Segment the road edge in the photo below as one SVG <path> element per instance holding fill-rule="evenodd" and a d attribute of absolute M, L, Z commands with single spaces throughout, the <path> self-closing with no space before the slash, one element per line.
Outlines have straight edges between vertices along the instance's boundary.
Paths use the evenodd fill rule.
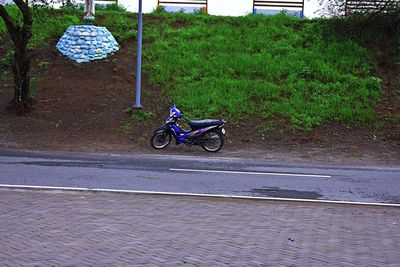
<path fill-rule="evenodd" d="M 187 197 L 210 198 L 222 199 L 243 200 L 265 201 L 276 202 L 285 202 L 300 203 L 323 204 L 348 205 L 382 207 L 389 207 L 400 208 L 400 204 L 388 203 L 353 202 L 351 201 L 341 201 L 317 199 L 306 199 L 284 198 L 267 197 L 245 196 L 240 196 L 230 195 L 186 193 L 174 192 L 143 191 L 135 190 L 106 189 L 87 188 L 69 187 L 40 186 L 18 185 L 0 184 L 0 190 L 15 190 L 38 191 L 68 192 L 80 192 L 103 193 L 113 193 L 141 195 L 177 196 Z"/>

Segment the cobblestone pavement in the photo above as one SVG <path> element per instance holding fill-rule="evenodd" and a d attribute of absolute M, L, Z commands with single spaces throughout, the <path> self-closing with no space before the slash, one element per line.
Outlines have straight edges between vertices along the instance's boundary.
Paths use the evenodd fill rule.
<path fill-rule="evenodd" d="M 0 190 L 0 266 L 208 266 L 400 266 L 400 209 L 396 208 L 295 203 L 243 200 L 108 193 L 58 192 Z"/>

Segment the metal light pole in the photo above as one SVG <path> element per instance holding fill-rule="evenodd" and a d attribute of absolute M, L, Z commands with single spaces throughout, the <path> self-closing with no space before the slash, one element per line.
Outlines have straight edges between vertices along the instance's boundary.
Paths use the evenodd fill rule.
<path fill-rule="evenodd" d="M 140 102 L 141 86 L 141 69 L 142 49 L 142 0 L 139 0 L 138 21 L 138 26 L 137 51 L 137 55 L 136 76 L 136 101 L 134 107 L 133 105 L 133 109 L 141 109 L 143 108 Z"/>

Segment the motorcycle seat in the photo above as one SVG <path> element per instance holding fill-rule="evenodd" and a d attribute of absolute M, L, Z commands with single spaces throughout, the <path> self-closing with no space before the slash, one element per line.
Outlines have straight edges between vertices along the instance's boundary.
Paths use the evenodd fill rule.
<path fill-rule="evenodd" d="M 225 122 L 224 120 L 214 119 L 206 119 L 204 120 L 194 120 L 188 121 L 189 126 L 193 129 L 205 128 L 206 127 L 217 125 L 219 126 L 224 124 Z"/>

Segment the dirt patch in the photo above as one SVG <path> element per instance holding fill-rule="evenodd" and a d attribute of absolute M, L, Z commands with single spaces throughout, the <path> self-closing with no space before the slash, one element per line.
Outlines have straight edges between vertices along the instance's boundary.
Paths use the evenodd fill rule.
<path fill-rule="evenodd" d="M 168 113 L 169 99 L 162 98 L 162 88 L 150 86 L 147 77 L 142 77 L 142 103 L 145 111 L 151 111 L 154 115 L 152 119 L 135 122 L 131 120 L 129 114 L 123 111 L 134 105 L 135 75 L 135 42 L 124 43 L 119 52 L 102 61 L 78 64 L 60 55 L 55 49 L 56 39 L 48 46 L 36 51 L 32 66 L 32 73 L 35 78 L 33 85 L 36 103 L 33 112 L 20 117 L 5 110 L 7 103 L 12 97 L 12 78 L 2 72 L 3 79 L 0 86 L 0 146 L 23 149 L 28 149 L 120 153 L 149 153 L 211 156 L 197 147 L 177 147 L 173 145 L 165 151 L 154 151 L 149 144 L 149 139 L 154 129 L 162 124 Z M 309 133 L 294 132 L 289 129 L 278 128 L 264 135 L 260 133 L 257 127 L 259 121 L 251 119 L 235 126 L 227 124 L 228 139 L 224 149 L 218 156 L 255 158 L 260 160 L 286 162 L 306 162 L 338 164 L 393 164 L 398 165 L 400 161 L 400 125 L 399 90 L 392 81 L 398 70 L 397 66 L 393 69 L 382 69 L 379 74 L 384 81 L 385 93 L 379 108 L 379 113 L 382 118 L 378 125 L 369 125 L 362 127 L 353 127 L 332 123 L 328 123 Z M 5 55 L 7 48 L 5 44 L 0 49 L 0 59 Z"/>

